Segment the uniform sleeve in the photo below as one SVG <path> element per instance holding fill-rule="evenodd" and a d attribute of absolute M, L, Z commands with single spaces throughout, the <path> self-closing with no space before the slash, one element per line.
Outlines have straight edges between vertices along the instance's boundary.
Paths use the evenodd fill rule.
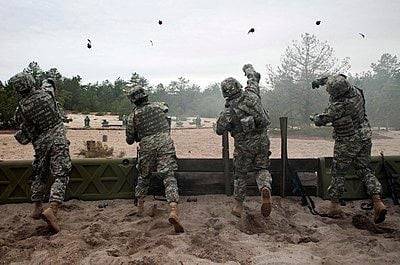
<path fill-rule="evenodd" d="M 323 113 L 315 115 L 314 120 L 316 126 L 324 126 L 328 123 L 331 123 L 336 120 L 341 118 L 345 115 L 346 111 L 346 103 L 344 102 L 336 102 L 332 103 L 327 107 Z"/>
<path fill-rule="evenodd" d="M 19 106 L 18 105 L 14 114 L 14 120 L 16 124 L 16 125 L 20 126 L 23 122 L 23 119 L 22 112 Z"/>
<path fill-rule="evenodd" d="M 251 67 L 246 70 L 246 77 L 248 78 L 247 83 L 247 85 L 245 89 L 256 94 L 259 98 L 260 96 L 260 89 L 259 85 L 260 79 L 260 74 L 257 72 Z"/>
<path fill-rule="evenodd" d="M 67 116 L 64 111 L 64 110 L 61 105 L 57 100 L 56 103 L 57 110 L 63 122 L 69 122 L 69 120 Z"/>
<path fill-rule="evenodd" d="M 229 108 L 226 108 L 225 110 L 221 112 L 217 120 L 216 127 L 216 132 L 218 135 L 222 135 L 225 131 L 229 131 L 231 130 L 230 117 L 230 112 Z"/>
<path fill-rule="evenodd" d="M 259 127 L 264 127 L 269 125 L 269 121 L 268 118 L 265 113 L 261 103 L 260 99 L 253 94 L 249 93 L 245 98 L 242 104 L 239 105 L 239 107 L 242 111 L 246 112 L 248 116 L 252 116 L 256 125 Z"/>
<path fill-rule="evenodd" d="M 14 137 L 19 143 L 25 145 L 32 141 L 32 136 L 24 122 L 24 120 L 22 112 L 19 106 L 18 106 L 15 112 L 14 119 L 19 130 L 14 134 Z"/>
<path fill-rule="evenodd" d="M 134 115 L 133 113 L 128 116 L 126 128 L 126 140 L 127 144 L 132 145 L 135 141 L 136 140 L 135 133 L 134 120 Z"/>

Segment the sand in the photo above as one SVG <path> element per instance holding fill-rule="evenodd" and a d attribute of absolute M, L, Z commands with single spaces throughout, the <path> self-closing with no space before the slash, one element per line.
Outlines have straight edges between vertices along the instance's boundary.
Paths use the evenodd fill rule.
<path fill-rule="evenodd" d="M 345 218 L 341 220 L 313 216 L 306 209 L 299 205 L 298 199 L 274 197 L 272 214 L 268 219 L 262 218 L 258 211 L 259 201 L 258 197 L 248 197 L 246 204 L 246 215 L 240 219 L 230 214 L 232 198 L 221 195 L 197 196 L 197 202 L 187 202 L 187 197 L 182 197 L 181 212 L 182 223 L 187 231 L 183 234 L 176 235 L 167 221 L 168 211 L 164 202 L 154 202 L 149 198 L 146 203 L 147 213 L 145 217 L 140 218 L 135 215 L 136 210 L 131 200 L 119 200 L 107 201 L 108 205 L 104 210 L 98 207 L 100 201 L 86 202 L 73 200 L 65 203 L 59 213 L 60 222 L 62 229 L 60 233 L 53 235 L 42 220 L 36 221 L 29 218 L 31 204 L 16 204 L 0 205 L 0 264 L 176 264 L 374 264 L 400 264 L 400 209 L 389 205 L 389 212 L 386 222 L 378 226 L 379 234 L 355 228 L 352 224 L 352 217 L 357 214 L 370 221 L 371 213 L 360 209 L 360 201 L 348 203 L 345 209 Z M 327 202 L 316 198 L 316 203 L 321 208 L 326 207 Z M 158 207 L 154 211 L 150 210 L 153 203 Z"/>
<path fill-rule="evenodd" d="M 204 129 L 184 129 L 180 130 L 176 129 L 172 130 L 172 137 L 175 143 L 178 158 L 221 158 L 222 143 L 221 137 L 215 134 L 211 128 Z M 107 145 L 114 148 L 113 157 L 123 156 L 136 157 L 136 145 L 128 146 L 125 141 L 125 130 L 75 130 L 69 129 L 67 136 L 71 143 L 70 150 L 72 158 L 77 158 L 80 150 L 84 148 L 86 140 L 102 141 L 103 135 L 107 135 L 108 140 Z M 288 152 L 290 158 L 310 158 L 317 157 L 332 156 L 334 140 L 312 137 L 288 138 Z M 33 154 L 32 145 L 21 145 L 17 143 L 12 134 L 1 133 L 0 136 L 0 160 L 27 159 L 33 159 Z M 373 140 L 372 155 L 377 156 L 382 151 L 387 155 L 400 155 L 400 132 L 395 131 L 393 132 L 379 132 L 384 138 L 379 137 Z M 271 144 L 272 158 L 280 158 L 280 137 L 273 135 L 271 137 Z M 233 139 L 230 137 L 230 155 L 233 156 Z"/>

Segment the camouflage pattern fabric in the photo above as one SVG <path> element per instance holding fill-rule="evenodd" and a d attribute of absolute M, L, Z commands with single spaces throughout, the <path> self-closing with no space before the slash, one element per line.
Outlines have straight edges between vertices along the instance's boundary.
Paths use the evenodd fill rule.
<path fill-rule="evenodd" d="M 66 137 L 66 131 L 53 98 L 46 92 L 42 91 L 24 90 L 30 93 L 24 93 L 18 103 L 18 107 L 15 114 L 15 119 L 21 130 L 21 132 L 27 140 L 32 143 L 35 151 L 35 158 L 33 162 L 33 173 L 31 189 L 32 194 L 31 199 L 35 202 L 43 201 L 45 199 L 46 187 L 46 183 L 51 175 L 55 180 L 51 188 L 49 200 L 61 203 L 64 199 L 71 169 L 71 160 L 69 154 L 69 142 Z"/>
<path fill-rule="evenodd" d="M 59 125 L 49 132 L 46 136 L 42 137 L 34 143 L 35 157 L 33 164 L 33 172 L 31 188 L 32 195 L 31 198 L 32 202 L 43 201 L 46 197 L 46 184 L 50 177 L 54 177 L 54 181 L 51 187 L 49 201 L 62 202 L 64 201 L 66 189 L 67 187 L 72 166 L 69 151 L 69 142 L 66 138 L 66 132 L 63 125 Z"/>
<path fill-rule="evenodd" d="M 332 178 L 330 186 L 328 188 L 328 194 L 332 201 L 338 201 L 344 192 L 345 176 L 349 168 L 353 163 L 357 176 L 361 179 L 367 190 L 368 196 L 380 195 L 382 191 L 382 188 L 380 183 L 374 174 L 370 166 L 371 152 L 372 143 L 370 138 L 371 130 L 365 127 L 359 130 L 358 130 L 355 136 L 344 140 L 336 140 L 334 147 L 334 155 L 332 167 Z"/>
<path fill-rule="evenodd" d="M 350 85 L 344 76 L 339 76 L 333 77 L 328 77 L 327 91 L 330 93 L 330 103 L 327 109 L 321 114 L 315 116 L 314 121 L 317 126 L 322 126 L 332 122 L 334 129 L 333 139 L 335 139 L 333 164 L 332 165 L 332 178 L 331 183 L 328 189 L 328 194 L 332 201 L 338 201 L 344 192 L 345 176 L 352 164 L 354 165 L 357 175 L 362 181 L 367 189 L 367 193 L 371 196 L 380 194 L 382 190 L 381 185 L 376 177 L 370 167 L 371 151 L 372 144 L 371 139 L 372 134 L 370 125 L 365 112 L 365 101 L 362 90 Z"/>
<path fill-rule="evenodd" d="M 229 131 L 234 139 L 234 195 L 236 200 L 243 202 L 245 198 L 248 172 L 255 171 L 256 181 L 259 189 L 266 188 L 271 189 L 272 177 L 268 170 L 270 166 L 269 153 L 270 143 L 267 132 L 267 128 L 270 123 L 267 111 L 262 107 L 259 86 L 260 74 L 256 72 L 251 65 L 245 65 L 243 69 L 248 79 L 245 91 L 241 91 L 227 98 L 226 107 L 217 120 L 216 129 L 217 134 L 222 135 L 225 131 Z"/>
<path fill-rule="evenodd" d="M 128 123 L 126 129 L 126 140 L 128 144 L 140 141 L 139 146 L 139 157 L 138 166 L 139 174 L 137 186 L 135 188 L 135 194 L 138 198 L 146 196 L 148 193 L 150 183 L 151 173 L 157 173 L 163 180 L 167 202 L 178 202 L 179 198 L 177 181 L 173 173 L 178 169 L 175 147 L 170 135 L 168 122 L 166 113 L 168 110 L 165 104 L 154 102 L 150 103 L 146 101 L 138 105 L 129 116 Z"/>
<path fill-rule="evenodd" d="M 168 202 L 178 202 L 179 200 L 177 181 L 173 173 L 178 169 L 176 154 L 173 142 L 168 133 L 159 133 L 157 134 L 143 138 L 140 144 L 138 167 L 139 173 L 138 182 L 135 191 L 138 198 L 146 196 L 148 192 L 150 180 L 150 175 L 153 171 L 158 173 L 156 174 L 162 178 L 165 189 L 166 198 Z"/>
<path fill-rule="evenodd" d="M 266 130 L 260 133 L 252 135 L 242 140 L 235 140 L 234 161 L 234 195 L 235 199 L 242 202 L 245 200 L 246 190 L 246 185 L 248 177 L 248 172 L 255 171 L 255 176 L 257 185 L 260 190 L 265 187 L 271 190 L 272 177 L 268 170 L 270 166 L 269 154 L 270 142 Z"/>

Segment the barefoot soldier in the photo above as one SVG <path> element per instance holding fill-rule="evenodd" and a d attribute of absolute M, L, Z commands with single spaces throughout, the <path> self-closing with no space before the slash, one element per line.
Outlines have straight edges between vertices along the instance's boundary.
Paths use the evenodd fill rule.
<path fill-rule="evenodd" d="M 333 136 L 335 140 L 332 170 L 332 178 L 330 186 L 328 188 L 328 194 L 331 200 L 330 207 L 327 214 L 333 217 L 343 214 L 340 208 L 339 199 L 344 194 L 345 176 L 352 162 L 355 167 L 356 173 L 366 186 L 368 195 L 372 197 L 374 212 L 374 223 L 380 223 L 384 221 L 387 210 L 380 197 L 382 190 L 381 185 L 376 177 L 370 167 L 371 151 L 372 144 L 371 139 L 372 132 L 365 110 L 365 100 L 362 90 L 350 84 L 345 75 L 336 75 L 318 79 L 312 83 L 312 88 L 317 88 L 322 85 L 326 85 L 326 91 L 330 94 L 329 105 L 322 114 L 317 114 L 310 119 L 314 122 L 316 126 L 324 126 L 331 123 L 334 129 Z"/>
<path fill-rule="evenodd" d="M 60 228 L 56 218 L 59 206 L 64 200 L 65 192 L 69 179 L 71 168 L 71 161 L 69 153 L 69 142 L 66 137 L 66 131 L 62 121 L 62 118 L 53 98 L 50 94 L 42 90 L 35 90 L 33 77 L 25 73 L 19 73 L 10 79 L 9 83 L 15 90 L 18 96 L 18 106 L 15 115 L 15 120 L 20 129 L 15 135 L 16 140 L 22 144 L 32 143 L 35 153 L 35 157 L 32 167 L 33 172 L 31 188 L 32 193 L 31 198 L 35 205 L 34 210 L 31 216 L 35 219 L 43 218 L 55 232 L 59 232 Z M 42 202 L 45 200 L 46 184 L 51 174 L 56 179 L 51 187 L 50 196 L 50 207 L 43 211 Z"/>
<path fill-rule="evenodd" d="M 243 66 L 243 70 L 248 79 L 244 92 L 240 83 L 235 79 L 231 77 L 224 80 L 221 84 L 222 94 L 226 100 L 225 109 L 220 115 L 217 121 L 216 129 L 217 135 L 222 135 L 225 131 L 229 131 L 234 139 L 234 189 L 235 205 L 231 213 L 241 218 L 243 211 L 243 204 L 246 192 L 247 173 L 253 169 L 256 173 L 256 181 L 261 194 L 262 205 L 261 206 L 261 212 L 263 216 L 268 217 L 271 211 L 271 184 L 272 180 L 271 175 L 268 169 L 270 165 L 269 156 L 270 142 L 267 133 L 267 128 L 270 123 L 268 115 L 262 106 L 261 101 L 259 84 L 260 78 L 260 74 L 254 70 L 253 65 L 247 64 Z"/>
<path fill-rule="evenodd" d="M 135 195 L 138 199 L 138 215 L 142 217 L 144 210 L 144 199 L 148 192 L 150 181 L 150 174 L 155 171 L 162 177 L 165 188 L 165 192 L 166 198 L 170 206 L 169 222 L 173 225 L 176 232 L 180 233 L 185 231 L 179 221 L 177 204 L 179 199 L 177 182 L 174 173 L 178 168 L 174 144 L 170 136 L 170 125 L 167 118 L 168 107 L 162 103 L 148 101 L 148 96 L 145 91 L 141 86 L 134 86 L 128 96 L 130 100 L 135 106 L 128 119 L 126 130 L 126 142 L 131 145 L 135 142 L 139 142 L 140 147 L 139 152 L 138 166 L 139 174 L 137 186 L 135 188 Z"/>

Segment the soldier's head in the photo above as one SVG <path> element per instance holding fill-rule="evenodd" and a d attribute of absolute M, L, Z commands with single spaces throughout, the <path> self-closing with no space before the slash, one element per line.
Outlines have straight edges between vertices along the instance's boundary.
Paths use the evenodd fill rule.
<path fill-rule="evenodd" d="M 55 83 L 53 79 L 49 78 L 45 79 L 44 79 L 41 86 L 41 89 L 49 93 L 54 97 L 55 96 L 55 92 L 56 88 L 55 87 Z"/>
<path fill-rule="evenodd" d="M 19 73 L 9 79 L 8 84 L 15 90 L 18 95 L 23 96 L 24 96 L 28 94 L 35 89 L 35 81 L 31 74 L 21 72 L 23 73 Z"/>
<path fill-rule="evenodd" d="M 235 78 L 229 77 L 221 82 L 221 88 L 223 96 L 223 97 L 228 99 L 232 98 L 236 95 L 240 94 L 242 91 L 242 86 Z"/>
<path fill-rule="evenodd" d="M 128 99 L 129 97 L 130 101 L 136 105 L 138 105 L 144 102 L 148 101 L 148 96 L 146 92 L 142 86 L 137 85 L 132 88 L 128 94 Z"/>
<path fill-rule="evenodd" d="M 342 96 L 351 90 L 351 85 L 348 81 L 346 76 L 342 74 L 338 74 L 340 75 L 329 76 L 326 82 L 326 90 L 332 97 L 337 98 Z"/>

